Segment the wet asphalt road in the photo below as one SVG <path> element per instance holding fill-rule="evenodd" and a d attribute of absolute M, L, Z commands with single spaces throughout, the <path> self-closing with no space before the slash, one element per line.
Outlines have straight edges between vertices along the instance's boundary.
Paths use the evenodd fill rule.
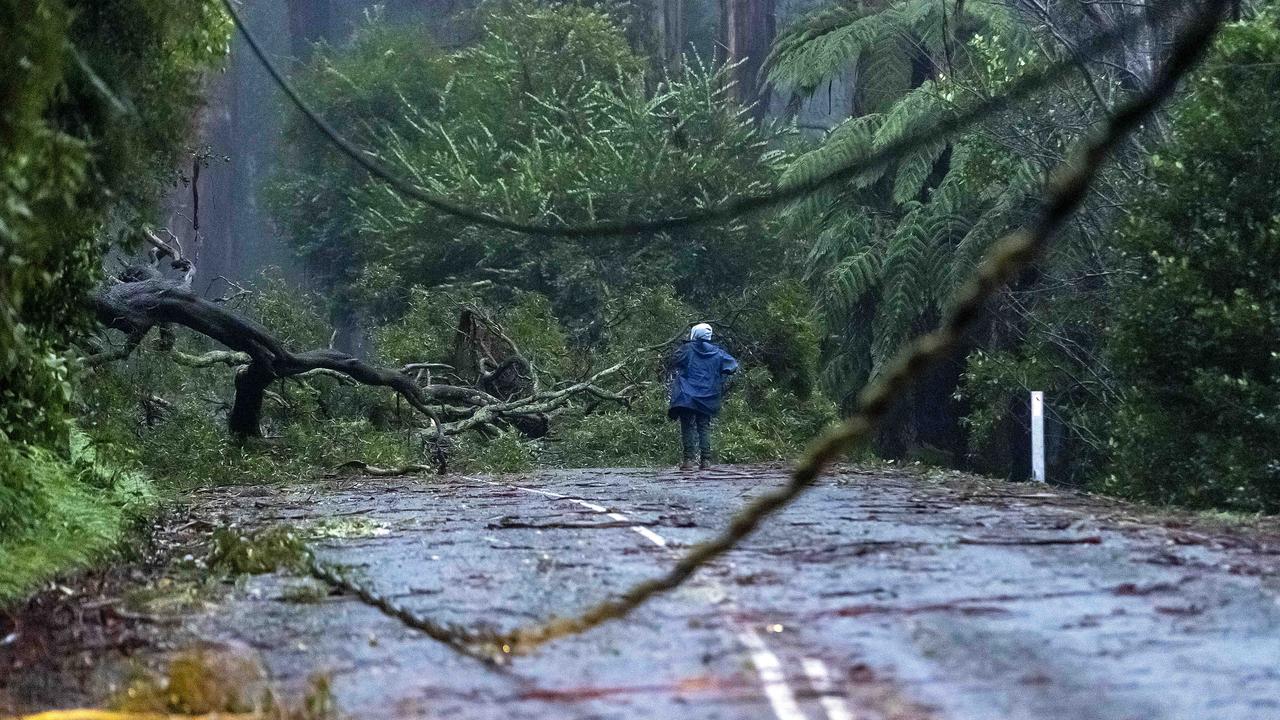
<path fill-rule="evenodd" d="M 738 549 L 685 587 L 644 607 L 632 618 L 554 643 L 501 668 L 466 657 L 347 595 L 306 603 L 288 599 L 298 578 L 259 575 L 242 584 L 223 608 L 198 622 L 200 636 L 252 645 L 284 686 L 300 687 L 317 671 L 330 674 L 339 710 L 357 718 L 762 718 L 826 720 L 973 719 L 1255 720 L 1280 717 L 1280 548 L 1273 543 L 1171 528 L 1132 517 L 1109 503 L 1024 485 L 928 481 L 901 471 L 848 472 L 829 477 Z M 779 468 L 729 468 L 693 475 L 647 470 L 550 471 L 521 477 L 355 478 L 284 490 L 225 489 L 204 494 L 195 501 L 244 524 L 346 522 L 357 529 L 316 544 L 324 562 L 349 566 L 378 592 L 436 622 L 506 629 L 555 614 L 568 614 L 669 566 L 680 549 L 710 535 L 750 496 L 784 480 Z"/>

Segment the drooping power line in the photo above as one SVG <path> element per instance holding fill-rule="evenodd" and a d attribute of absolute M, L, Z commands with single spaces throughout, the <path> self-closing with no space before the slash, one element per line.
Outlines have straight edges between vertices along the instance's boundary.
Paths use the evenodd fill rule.
<path fill-rule="evenodd" d="M 638 218 L 581 225 L 533 223 L 509 217 L 497 216 L 430 193 L 397 175 L 367 152 L 358 148 L 311 107 L 267 55 L 231 0 L 222 1 L 253 54 L 286 96 L 323 136 L 347 157 L 400 194 L 423 203 L 439 211 L 482 226 L 535 235 L 584 238 L 645 234 L 729 220 L 755 211 L 785 203 L 855 177 L 871 169 L 882 166 L 897 157 L 943 139 L 1009 107 L 1077 70 L 1080 63 L 1118 45 L 1138 24 L 1157 22 L 1181 5 L 1174 0 L 1167 0 L 1146 14 L 1137 14 L 1127 21 L 1091 37 L 1070 56 L 1013 82 L 1003 93 L 980 101 L 971 107 L 897 139 L 872 152 L 852 160 L 828 174 L 769 192 L 741 196 L 710 208 L 687 209 L 668 217 L 655 219 Z"/>

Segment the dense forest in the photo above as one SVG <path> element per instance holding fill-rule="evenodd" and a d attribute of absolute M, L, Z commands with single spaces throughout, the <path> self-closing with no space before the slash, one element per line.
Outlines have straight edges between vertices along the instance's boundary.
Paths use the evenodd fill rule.
<path fill-rule="evenodd" d="M 0 117 L 0 600 L 16 598 L 53 574 L 100 559 L 160 505 L 199 485 L 290 481 L 355 466 L 387 470 L 526 472 L 539 467 L 619 467 L 675 463 L 677 443 L 667 416 L 666 360 L 693 323 L 707 321 L 742 363 L 715 431 L 720 462 L 789 461 L 853 406 L 860 391 L 883 375 L 905 342 L 936 325 L 997 240 L 1036 218 L 1046 184 L 1131 99 L 1149 88 L 1176 32 L 1200 7 L 1192 2 L 845 0 L 784 8 L 773 0 L 656 2 L 486 0 L 450 14 L 451 38 L 423 31 L 431 13 L 405 1 L 367 9 L 275 60 L 308 105 L 366 158 L 421 191 L 486 215 L 562 227 L 676 217 L 814 183 L 858 158 L 906 145 L 885 163 L 725 220 L 591 238 L 500 229 L 413 199 L 354 162 L 278 89 L 262 102 L 280 118 L 270 172 L 242 192 L 264 216 L 271 237 L 237 237 L 238 244 L 286 247 L 289 265 L 227 275 L 209 179 L 248 161 L 249 137 L 216 144 L 202 128 L 224 100 L 213 90 L 228 64 L 236 28 L 220 0 L 0 0 Z M 1254 513 L 1280 511 L 1280 348 L 1279 219 L 1280 10 L 1262 0 L 1235 3 L 1211 51 L 1170 100 L 1115 152 L 1046 256 L 993 299 L 962 346 L 904 394 L 859 459 L 939 465 L 1021 480 L 1029 475 L 1027 391 L 1046 392 L 1051 481 L 1147 502 Z M 1013 102 L 991 102 L 1026 86 Z"/>

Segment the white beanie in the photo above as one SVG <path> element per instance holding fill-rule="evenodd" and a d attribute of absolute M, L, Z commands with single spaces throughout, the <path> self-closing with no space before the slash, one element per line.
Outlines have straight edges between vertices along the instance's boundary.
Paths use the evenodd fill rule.
<path fill-rule="evenodd" d="M 712 338 L 713 332 L 712 327 L 706 323 L 700 323 L 693 326 L 690 333 L 690 341 L 696 341 L 701 340 L 708 341 Z"/>

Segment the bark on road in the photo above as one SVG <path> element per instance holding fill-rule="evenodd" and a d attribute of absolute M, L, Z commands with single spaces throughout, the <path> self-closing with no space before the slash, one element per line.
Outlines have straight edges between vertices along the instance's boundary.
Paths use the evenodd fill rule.
<path fill-rule="evenodd" d="M 844 472 L 822 483 L 728 557 L 676 592 L 644 607 L 635 617 L 557 642 L 499 668 L 460 654 L 347 595 L 299 603 L 296 577 L 263 574 L 241 581 L 216 608 L 188 619 L 178 633 L 205 640 L 244 643 L 258 650 L 275 681 L 298 691 L 317 671 L 329 674 L 338 708 L 349 717 L 552 718 L 765 718 L 826 720 L 1052 718 L 1229 720 L 1280 717 L 1280 549 L 1273 535 L 1173 526 L 1109 502 L 1022 485 L 961 480 L 931 481 L 914 474 L 880 470 Z M 377 592 L 435 622 L 503 629 L 576 610 L 665 568 L 682 548 L 712 534 L 750 496 L 783 481 L 782 469 L 754 466 L 689 475 L 649 470 L 548 471 L 522 477 L 354 478 L 278 490 L 235 488 L 204 492 L 193 499 L 196 518 L 253 526 L 278 523 L 356 528 L 316 542 L 322 561 L 347 567 Z"/>

